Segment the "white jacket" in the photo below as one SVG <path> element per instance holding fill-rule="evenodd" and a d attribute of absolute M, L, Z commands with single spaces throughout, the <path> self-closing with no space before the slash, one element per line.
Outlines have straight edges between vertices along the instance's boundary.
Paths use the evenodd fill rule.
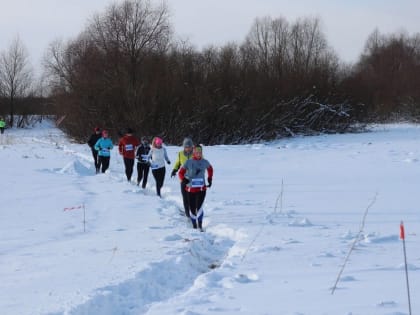
<path fill-rule="evenodd" d="M 169 163 L 170 163 L 170 161 L 167 155 L 167 151 L 164 147 L 160 148 L 156 148 L 152 147 L 148 155 L 148 161 L 149 159 L 151 165 L 151 169 L 157 169 L 165 167 L 165 161 Z"/>

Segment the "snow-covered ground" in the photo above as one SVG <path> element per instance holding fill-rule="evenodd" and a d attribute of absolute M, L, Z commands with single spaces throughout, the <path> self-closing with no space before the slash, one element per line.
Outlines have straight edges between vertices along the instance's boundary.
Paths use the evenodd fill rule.
<path fill-rule="evenodd" d="M 194 231 L 180 214 L 181 200 L 178 180 L 169 176 L 172 165 L 168 167 L 162 200 L 155 195 L 154 180 L 150 174 L 146 191 L 126 181 L 121 158 L 114 149 L 109 173 L 95 175 L 88 146 L 72 143 L 57 128 L 44 124 L 33 129 L 9 130 L 0 138 L 0 224 L 0 315 L 48 314 L 53 315 L 179 314 L 188 315 L 210 314 L 353 315 L 408 315 L 408 306 L 402 242 L 399 238 L 399 224 L 402 219 L 405 224 L 409 275 L 413 314 L 420 313 L 420 235 L 420 128 L 412 125 L 390 125 L 373 127 L 370 133 L 294 138 L 263 144 L 210 146 L 204 148 L 204 155 L 213 165 L 215 172 L 213 183 L 205 202 L 205 233 Z M 333 295 L 332 289 L 351 246 L 357 242 Z M 168 153 L 173 163 L 180 147 L 168 146 Z M 364 214 L 369 209 L 361 236 L 357 239 Z M 86 232 L 83 223 L 84 210 L 86 215 Z"/>

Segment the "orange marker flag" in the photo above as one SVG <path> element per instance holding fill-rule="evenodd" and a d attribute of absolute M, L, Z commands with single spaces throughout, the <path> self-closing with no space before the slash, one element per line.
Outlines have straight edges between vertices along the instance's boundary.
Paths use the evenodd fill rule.
<path fill-rule="evenodd" d="M 400 239 L 405 240 L 405 233 L 403 221 L 401 221 L 400 226 Z"/>
<path fill-rule="evenodd" d="M 403 221 L 401 221 L 400 226 L 400 237 L 402 240 L 404 256 L 405 268 L 406 279 L 407 291 L 408 299 L 409 315 L 411 315 L 411 301 L 409 285 L 408 268 L 407 263 L 407 259 L 405 241 L 405 234 Z"/>

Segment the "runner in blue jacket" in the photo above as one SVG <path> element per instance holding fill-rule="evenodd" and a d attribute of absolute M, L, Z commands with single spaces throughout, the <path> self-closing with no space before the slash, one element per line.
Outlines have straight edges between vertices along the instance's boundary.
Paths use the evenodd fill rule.
<path fill-rule="evenodd" d="M 102 171 L 103 174 L 108 169 L 110 161 L 110 151 L 112 150 L 113 146 L 112 140 L 108 137 L 108 133 L 107 130 L 103 130 L 102 133 L 102 137 L 96 142 L 95 146 L 95 150 L 99 151 L 98 152 L 98 168 L 102 167 L 101 171 Z"/>

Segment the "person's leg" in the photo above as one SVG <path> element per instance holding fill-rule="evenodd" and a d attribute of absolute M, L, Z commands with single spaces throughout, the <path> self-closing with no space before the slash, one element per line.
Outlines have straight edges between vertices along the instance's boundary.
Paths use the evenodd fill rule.
<path fill-rule="evenodd" d="M 144 164 L 143 171 L 144 172 L 143 175 L 143 180 L 142 187 L 143 189 L 146 188 L 150 166 L 148 164 Z"/>
<path fill-rule="evenodd" d="M 135 161 L 134 159 L 130 159 L 130 164 L 129 162 L 130 168 L 130 175 L 129 173 L 130 180 L 130 182 L 133 174 L 133 173 Z"/>
<path fill-rule="evenodd" d="M 191 221 L 194 229 L 198 228 L 197 227 L 197 222 L 196 215 L 197 211 L 196 204 L 196 193 L 194 193 L 188 192 L 189 208 L 189 212 Z"/>
<path fill-rule="evenodd" d="M 100 170 L 103 164 L 103 157 L 99 155 L 98 158 L 98 172 Z"/>
<path fill-rule="evenodd" d="M 183 203 L 185 214 L 188 218 L 190 216 L 189 207 L 188 192 L 184 189 L 186 188 L 186 184 L 182 182 L 181 182 L 180 186 L 181 188 L 181 192 L 183 200 Z"/>
<path fill-rule="evenodd" d="M 142 163 L 137 163 L 137 185 L 139 185 L 143 177 L 143 170 Z"/>
<path fill-rule="evenodd" d="M 99 173 L 100 169 L 99 161 L 98 152 L 99 151 L 94 150 L 95 152 L 93 153 L 94 155 L 95 162 L 96 172 Z"/>
<path fill-rule="evenodd" d="M 157 195 L 160 196 L 161 196 L 161 188 L 163 187 L 164 179 L 166 171 L 165 167 L 163 167 L 156 170 L 157 172 Z"/>
<path fill-rule="evenodd" d="M 99 164 L 98 151 L 93 148 L 90 150 L 92 151 L 92 155 L 94 160 L 95 170 L 96 168 L 96 173 L 98 173 L 99 169 Z"/>
<path fill-rule="evenodd" d="M 130 181 L 132 176 L 134 163 L 134 159 L 124 158 L 125 170 L 126 176 L 128 181 Z"/>
<path fill-rule="evenodd" d="M 202 229 L 202 225 L 204 214 L 203 205 L 205 198 L 206 194 L 206 190 L 197 193 L 196 207 L 197 205 L 197 215 L 196 213 L 198 224 L 198 228 L 201 229 Z"/>
<path fill-rule="evenodd" d="M 156 186 L 156 192 L 159 196 L 160 192 L 160 189 L 158 189 L 158 185 L 159 179 L 158 181 L 159 173 L 159 169 L 152 169 L 152 174 L 155 180 Z"/>
<path fill-rule="evenodd" d="M 110 161 L 110 157 L 102 157 L 102 173 L 106 173 L 105 172 L 109 167 Z"/>

